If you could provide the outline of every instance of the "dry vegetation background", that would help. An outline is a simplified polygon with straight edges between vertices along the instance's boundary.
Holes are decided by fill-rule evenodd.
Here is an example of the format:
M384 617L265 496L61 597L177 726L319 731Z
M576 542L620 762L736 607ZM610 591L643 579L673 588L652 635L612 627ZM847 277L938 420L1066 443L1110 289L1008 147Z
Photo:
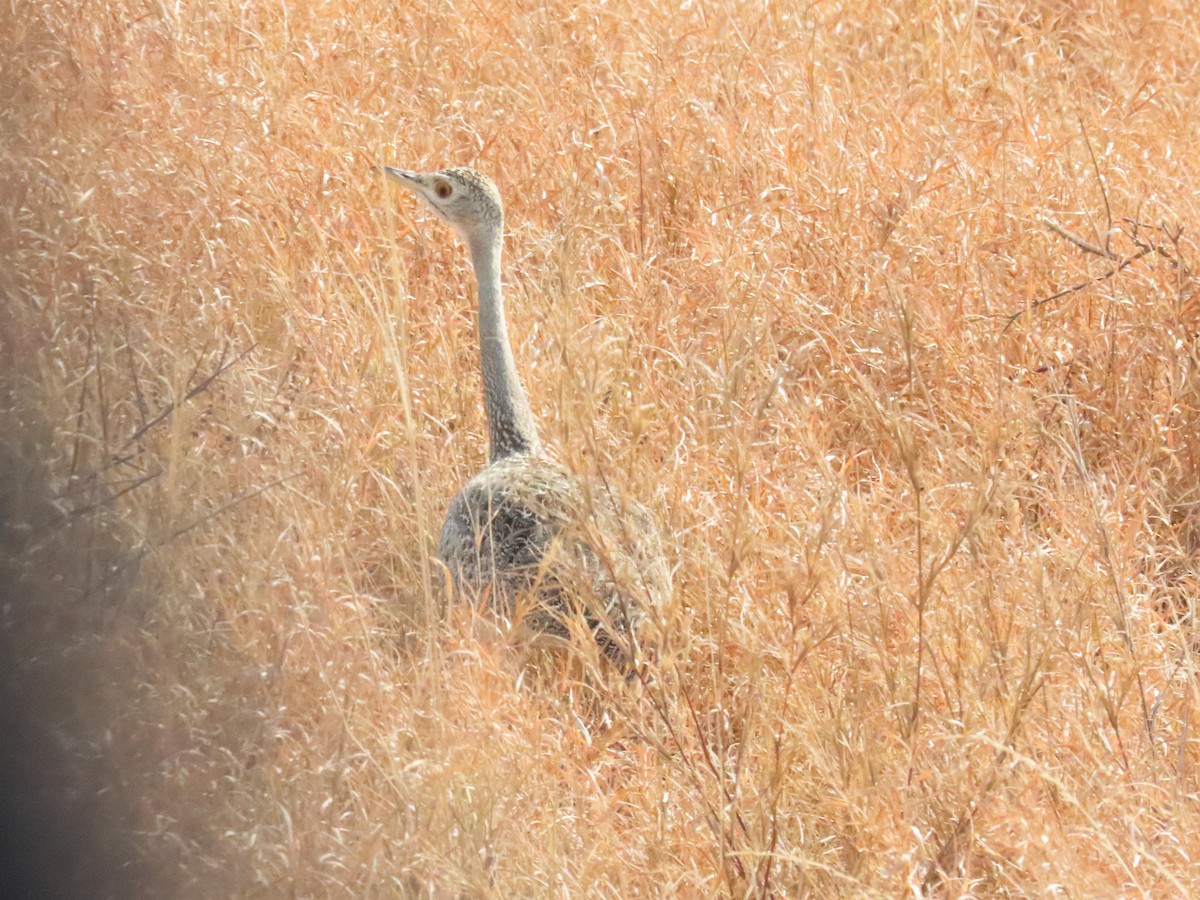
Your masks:
M1200 321L1195 234L1200 224L1200 39L1189 4L1125 1L752 4L524 3L12 3L0 18L0 274L3 730L4 853L13 884L32 896L898 896L904 893L1169 897L1200 892L1200 750L1194 609L1200 578ZM545 434L559 457L647 501L669 532L677 593L661 617L672 638L652 685L629 687L526 656L470 610L440 607L431 555L446 502L485 456L469 264L447 230L369 170L380 161L425 168L468 163L495 175L508 205L505 275L516 351Z

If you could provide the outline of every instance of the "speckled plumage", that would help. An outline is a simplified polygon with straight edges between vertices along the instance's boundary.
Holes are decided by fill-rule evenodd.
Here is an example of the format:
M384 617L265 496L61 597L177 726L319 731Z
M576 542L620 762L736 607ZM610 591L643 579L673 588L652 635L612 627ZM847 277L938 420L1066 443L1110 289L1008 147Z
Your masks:
M636 636L649 608L663 604L671 591L670 576L655 519L642 504L623 501L600 480L581 480L542 453L533 417L513 362L504 315L499 274L504 211L497 189L487 177L466 168L422 174L384 167L385 173L417 194L468 243L478 282L482 376L491 445L490 463L464 486L450 505L441 534L438 555L449 570L459 593L488 603L508 617L520 616L526 629L559 638L569 638L573 619L589 628L602 652L628 673L636 661Z
M579 481L562 466L542 455L516 454L490 464L469 481L451 503L442 531L438 555L454 574L459 590L488 601L508 615L524 612L524 625L532 631L564 638L569 634L568 619L578 614L593 631L604 655L623 665L632 657L631 637L644 623L646 604L660 604L670 592L670 577L653 517L642 504L621 501L599 480Z

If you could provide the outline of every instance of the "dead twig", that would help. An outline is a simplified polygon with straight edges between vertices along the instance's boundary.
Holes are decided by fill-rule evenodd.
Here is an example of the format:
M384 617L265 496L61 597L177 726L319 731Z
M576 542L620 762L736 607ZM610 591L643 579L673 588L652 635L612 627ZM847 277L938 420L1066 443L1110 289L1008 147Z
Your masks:
M256 349L256 342L227 362L225 358L228 352L228 345L223 349L217 365L211 373L198 384L187 392L178 404L174 402L169 403L152 419L145 423L132 433L115 456L118 456L131 445L135 443L153 428L170 417L178 406L189 401L205 391L222 375Z
M151 419L145 422L125 439L121 447L110 455L106 462L87 474L73 480L78 483L93 479L110 470L132 462L138 456L140 451L130 449L134 444L153 428L165 421L172 415L180 404L188 402L211 387L214 382L254 350L258 344L252 345L232 359L226 361L228 346L224 348L213 371L198 384L186 393L179 404L171 402ZM145 405L140 388L135 377L135 386L139 407L144 411ZM189 381L194 377L199 368L199 361L189 377ZM59 499L68 495L69 491L63 493Z
M1111 236L1113 229L1113 218L1107 190L1094 150L1085 126L1081 117L1080 122L1080 128L1093 168L1105 207L1106 221L1104 254L1111 258L1115 256L1112 252L1110 246Z
M1093 278L1074 284L1069 287L1037 300L1029 304L1024 308L1009 315L1003 331L1005 334L1022 316L1033 312L1046 304L1071 294L1076 293L1115 276L1138 260L1155 251L1151 246L1140 250L1135 254L1120 260L1118 264L1106 272Z
M1048 218L1043 218L1042 221L1049 229L1086 252L1114 261L1120 258L1110 250L1096 246L1083 238L1069 231L1054 221Z
M921 885L920 894L924 897L931 896L961 863L971 841L971 835L978 815L988 800L1011 773L1012 767L1008 765L1025 712L1045 684L1041 675L1044 659L1039 655L1038 659L1027 658L1026 666L1009 719L1007 731L993 758L990 771L982 786L978 788L954 823L930 864Z
M1157 226L1150 226L1132 217L1124 217L1123 221L1133 228L1129 235L1132 242L1140 249L1155 253L1167 260L1171 267L1179 273L1181 279L1188 277L1190 273L1184 264L1180 250L1180 242L1183 232L1183 226L1179 224L1169 228L1165 223L1161 223ZM1175 256L1159 245L1150 243L1140 237L1140 232L1143 229L1160 231L1175 249Z
M167 544L235 507L240 505L296 477L298 472L282 476L256 488L247 491L232 498L211 511L179 527L170 533L163 545Z

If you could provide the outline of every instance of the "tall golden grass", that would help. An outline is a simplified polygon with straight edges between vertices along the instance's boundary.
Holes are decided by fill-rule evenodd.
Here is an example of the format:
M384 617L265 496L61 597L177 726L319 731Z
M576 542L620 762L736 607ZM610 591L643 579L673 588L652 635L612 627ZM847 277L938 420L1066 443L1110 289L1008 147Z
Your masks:
M15 736L1 761L22 799L10 830L29 885L87 896L898 896L902 893L1182 897L1200 891L1195 603L1200 579L1200 323L1194 233L1200 222L1200 37L1186 3L1030 2L629 3L11 3L1 26L0 217L5 452L5 701ZM486 453L468 260L447 231L370 172L381 161L417 168L470 164L495 176L507 204L506 277L515 348L546 437L560 458L648 502L667 530L677 586L655 679L631 687L525 654L489 616L441 603L433 551L445 504Z

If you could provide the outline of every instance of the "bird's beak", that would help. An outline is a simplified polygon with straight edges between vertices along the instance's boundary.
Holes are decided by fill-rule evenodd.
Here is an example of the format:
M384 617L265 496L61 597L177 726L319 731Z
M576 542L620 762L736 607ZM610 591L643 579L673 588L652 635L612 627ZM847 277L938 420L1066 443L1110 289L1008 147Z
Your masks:
M420 194L422 186L421 178L418 173L393 167L391 166L381 165L376 167L376 170L382 173L390 179L397 182L410 189Z
M375 168L382 173L390 180L394 181L408 189L418 197L422 204L432 210L437 217L444 221L461 234L461 228L448 220L445 214L433 198L431 180L428 176L415 172L384 165L380 165Z

